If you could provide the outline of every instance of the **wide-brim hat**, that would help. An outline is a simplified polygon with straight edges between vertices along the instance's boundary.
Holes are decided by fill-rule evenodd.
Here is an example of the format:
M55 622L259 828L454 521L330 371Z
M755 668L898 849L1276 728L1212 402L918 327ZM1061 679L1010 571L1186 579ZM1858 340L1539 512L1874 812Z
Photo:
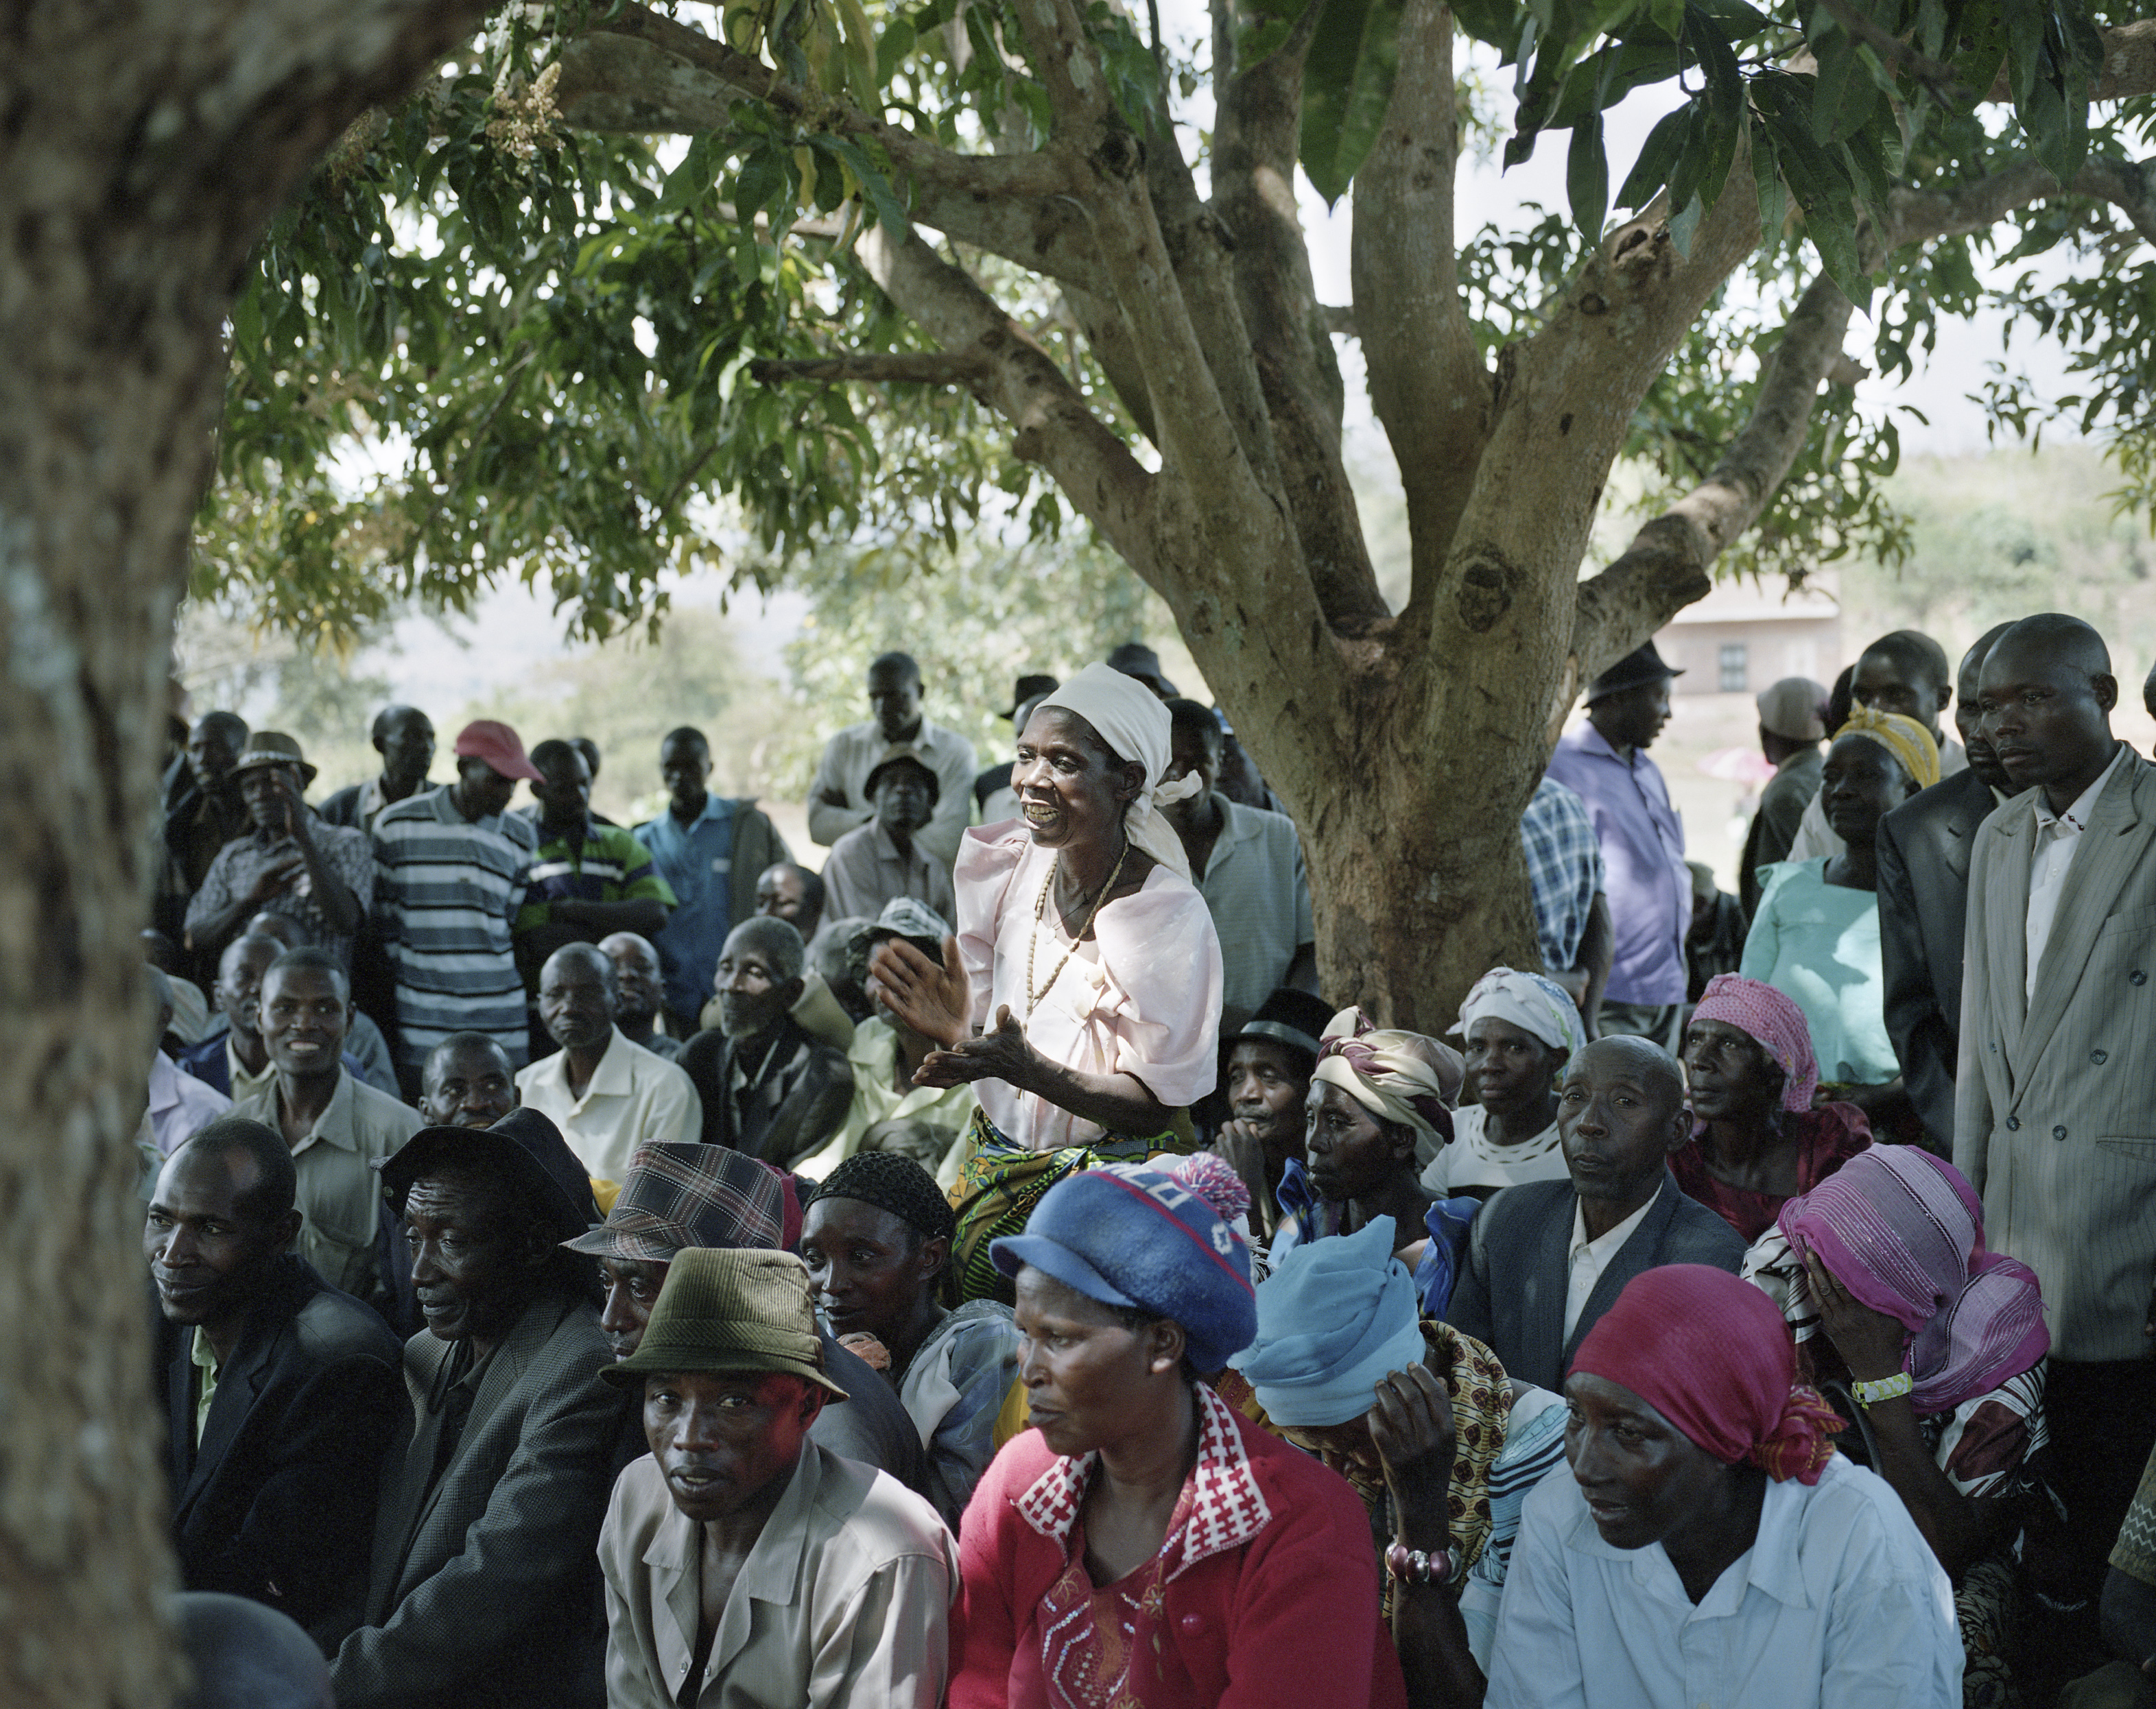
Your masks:
M1651 640L1614 664L1589 684L1585 697L1589 705L1609 695L1650 683L1668 680L1686 673L1663 660Z
M1014 721L1018 709L1029 701L1055 691L1060 686L1059 679L1045 673L1019 675L1015 680L1011 707L998 715L1004 721Z
M1118 645L1104 661L1110 668L1143 682L1162 698L1175 698L1180 691L1163 674L1158 656L1153 649L1135 641Z
M825 1374L806 1267L798 1257L780 1250L693 1249L673 1260L637 1350L599 1373L618 1387L638 1387L652 1373L769 1373L798 1376L844 1401L848 1393Z
M282 732L264 730L250 733L233 769L235 776L250 770L275 766L290 766L300 772L302 788L310 786L318 774L318 768L305 760L301 747L296 738Z
M411 1186L429 1169L447 1160L474 1158L498 1164L507 1175L530 1190L536 1204L543 1209L559 1241L581 1236L601 1219L588 1174L551 1119L531 1106L520 1106L486 1129L436 1126L420 1129L389 1157L377 1162L385 1196L402 1217Z
M1271 993L1231 1039L1267 1039L1283 1043L1307 1054L1314 1061L1320 1051L1324 1032L1335 1012L1322 998L1298 989L1282 987Z
M889 745L869 772L863 784L863 797L872 795L880 778L895 766L909 763L917 767L927 782L932 804L940 802L941 780L933 766L918 746L911 742L898 742Z

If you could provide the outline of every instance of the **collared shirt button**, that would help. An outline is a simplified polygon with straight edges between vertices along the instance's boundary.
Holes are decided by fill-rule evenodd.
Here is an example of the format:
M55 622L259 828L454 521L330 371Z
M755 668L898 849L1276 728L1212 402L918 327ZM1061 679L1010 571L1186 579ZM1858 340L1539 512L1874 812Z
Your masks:
M2090 1058L2091 1062L2097 1065L2102 1065L2107 1061L2107 1053L2101 1048L2092 1051Z
M2144 970L2134 969L2128 974L2129 983L2137 987L2146 984L2148 975Z
M1195 1634L1202 1629L1204 1624L1203 1616L1195 1613L1186 1613L1180 1617L1178 1623L1181 1630L1186 1634Z
M2018 1116L2009 1116L2006 1121L2005 1125L2010 1131L2018 1132L2021 1125L2019 1121Z
M2065 1126L2056 1126L2052 1131L2052 1136L2055 1141L2064 1141L2067 1137L2067 1130Z

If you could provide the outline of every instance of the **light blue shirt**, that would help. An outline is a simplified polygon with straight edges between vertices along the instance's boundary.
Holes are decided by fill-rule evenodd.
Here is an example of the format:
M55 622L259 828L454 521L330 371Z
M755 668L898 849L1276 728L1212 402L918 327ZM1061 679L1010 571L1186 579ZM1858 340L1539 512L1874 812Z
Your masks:
M1884 983L1877 902L1875 892L1825 883L1826 859L1776 864L1760 869L1762 891L1758 911L1748 935L1740 964L1741 975L1770 985L1792 999L1804 1013L1822 1082L1840 1085L1881 1085L1902 1072L1883 1019Z
M678 1014L696 1015L711 993L713 972L732 923L732 890L737 801L708 793L702 813L685 828L669 807L634 831L678 902L662 931L652 939L662 958L665 1006ZM752 885L757 875L748 874L745 880Z
M1891 1486L1836 1455L1813 1487L1792 1480L1768 1485L1753 1547L1727 1567L1695 1607L1661 1543L1627 1552L1603 1542L1572 1475L1551 1475L1527 1496L1501 1602L1486 1701L1489 1709L1960 1709L1964 1651L1948 1580Z

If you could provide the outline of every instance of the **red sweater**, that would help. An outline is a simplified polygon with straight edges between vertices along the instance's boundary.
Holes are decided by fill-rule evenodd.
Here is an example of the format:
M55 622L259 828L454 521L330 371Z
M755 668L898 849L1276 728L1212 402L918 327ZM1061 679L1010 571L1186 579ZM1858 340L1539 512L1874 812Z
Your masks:
M1363 1507L1348 1482L1315 1460L1236 1416L1242 1453L1270 1516L1252 1537L1197 1560L1166 1582L1163 1629L1173 1640L1135 1664L1129 1685L1144 1709L1303 1709L1320 1700L1330 1709L1407 1709L1399 1664L1379 1616L1376 1561ZM952 1624L949 1709L1046 1709L1039 1607L1068 1561L1067 1542L1043 1534L1017 1510L1019 1501L1059 1460L1030 1429L1005 1445L978 1486L961 1525L962 1588Z

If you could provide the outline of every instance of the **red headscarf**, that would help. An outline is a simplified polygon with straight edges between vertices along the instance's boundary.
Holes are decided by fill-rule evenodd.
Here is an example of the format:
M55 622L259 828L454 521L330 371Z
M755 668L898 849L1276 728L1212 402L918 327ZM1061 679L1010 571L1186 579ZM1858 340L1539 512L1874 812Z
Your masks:
M1792 1112L1809 1110L1820 1076L1804 1013L1788 995L1765 983L1731 973L1710 979L1691 1019L1694 1020L1719 1020L1737 1027L1760 1044L1785 1074L1781 1106Z
M1761 1290L1723 1270L1704 1265L1677 1265L1650 1270L1635 1277L1581 1342L1570 1368L1620 1384L1651 1406L1698 1447L1725 1463L1758 1465L1777 1482L1794 1476L1806 1486L1815 1483L1834 1450L1829 1434L1840 1427L1836 1414L1816 1391L1796 1382L1794 1347L1780 1313Z

